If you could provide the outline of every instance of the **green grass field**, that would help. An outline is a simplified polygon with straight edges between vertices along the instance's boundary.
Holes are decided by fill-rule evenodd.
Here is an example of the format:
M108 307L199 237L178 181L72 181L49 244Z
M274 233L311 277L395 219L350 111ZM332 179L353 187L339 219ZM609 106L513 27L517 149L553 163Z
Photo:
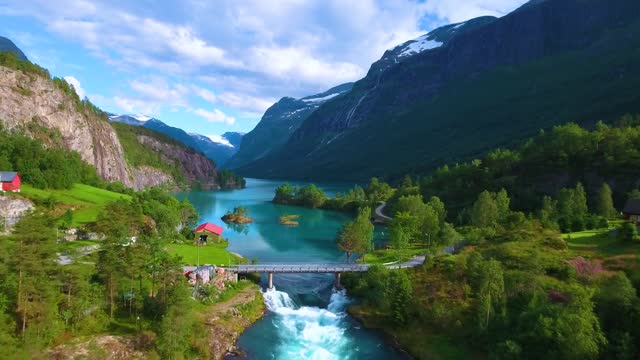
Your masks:
M214 243L210 243L199 248L199 264L212 264L220 266L221 265L236 264L240 263L241 259L226 250L228 243L226 242ZM167 246L168 253L176 254L182 257L184 264L191 265L196 265L198 262L198 248L193 244L171 244Z
M76 226L86 224L95 221L99 212L102 210L107 203L120 199L132 199L129 195L117 193L87 185L76 184L70 189L59 190L51 189L39 189L23 184L20 195L39 201L47 199L51 196L65 207L72 209L73 219L71 226Z
M629 254L634 254L640 252L640 243L622 243L616 236L617 227L622 223L618 221L613 223L608 229L587 230L578 232L562 234L563 238L566 240L569 250L578 255L593 257L606 257Z

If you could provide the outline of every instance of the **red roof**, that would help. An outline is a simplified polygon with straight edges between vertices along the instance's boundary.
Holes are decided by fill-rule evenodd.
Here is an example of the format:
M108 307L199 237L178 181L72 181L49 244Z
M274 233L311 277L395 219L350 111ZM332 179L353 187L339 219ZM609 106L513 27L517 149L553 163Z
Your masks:
M220 236L223 232L223 228L217 225L213 224L209 222L207 222L198 226L195 230L195 232L199 232L206 231Z

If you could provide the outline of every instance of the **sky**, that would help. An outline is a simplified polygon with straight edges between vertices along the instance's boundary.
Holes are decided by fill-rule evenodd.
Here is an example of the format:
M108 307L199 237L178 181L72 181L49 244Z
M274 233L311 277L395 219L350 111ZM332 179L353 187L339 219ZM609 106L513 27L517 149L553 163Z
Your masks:
M211 136L230 131L248 132L256 125L267 108L283 96L300 97L322 92L334 86L363 78L372 63L381 57L385 50L417 37L439 26L463 21L482 15L502 16L522 5L526 0L217 0L110 1L92 0L0 0L0 35L9 38L34 62L48 69L53 76L64 77L82 97L86 96L103 110L119 114L144 114L185 130Z

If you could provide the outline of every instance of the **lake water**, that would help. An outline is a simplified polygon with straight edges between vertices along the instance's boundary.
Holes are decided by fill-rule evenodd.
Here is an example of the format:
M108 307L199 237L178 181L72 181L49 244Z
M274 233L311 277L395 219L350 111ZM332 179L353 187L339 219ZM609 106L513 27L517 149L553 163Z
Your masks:
M251 359L407 359L406 355L389 346L379 334L362 328L343 311L351 301L345 292L336 292L332 289L333 274L276 274L273 279L276 290L264 291L268 313L244 333L239 340L239 345ZM224 227L223 237L229 240L229 251L236 252L249 259L258 259L259 263L276 262L327 262L346 261L346 256L337 250L335 242L337 232L342 224L351 219L350 215L345 213L271 204L275 189L282 181L247 179L247 187L241 190L188 192L175 194L178 199L188 199L200 214L200 222L209 221ZM243 226L227 226L219 218L238 205L247 208L254 223ZM355 184L317 184L330 196L347 190ZM297 213L300 226L288 227L279 224L279 216ZM384 229L376 229L376 239L382 238ZM266 280L263 276L263 288ZM299 185L303 183L290 182Z

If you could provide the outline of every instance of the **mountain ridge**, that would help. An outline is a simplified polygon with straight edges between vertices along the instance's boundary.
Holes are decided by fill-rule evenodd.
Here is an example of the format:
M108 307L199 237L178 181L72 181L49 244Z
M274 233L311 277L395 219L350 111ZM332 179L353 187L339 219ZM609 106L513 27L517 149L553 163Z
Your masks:
M372 65L366 77L356 82L348 94L328 101L313 112L277 152L252 163L236 168L239 173L254 177L335 180L339 179L364 180L372 176L396 177L406 173L426 173L445 163L460 161L476 156L493 147L513 144L541 130L571 119L586 124L617 118L627 112L637 112L640 99L631 89L640 82L640 74L632 65L639 55L634 52L640 32L640 4L628 0L592 1L567 0L530 2L499 19L483 18L468 21L442 45L393 61L391 53L405 49L402 45L387 51L380 60ZM457 25L453 24L434 30L442 32Z

